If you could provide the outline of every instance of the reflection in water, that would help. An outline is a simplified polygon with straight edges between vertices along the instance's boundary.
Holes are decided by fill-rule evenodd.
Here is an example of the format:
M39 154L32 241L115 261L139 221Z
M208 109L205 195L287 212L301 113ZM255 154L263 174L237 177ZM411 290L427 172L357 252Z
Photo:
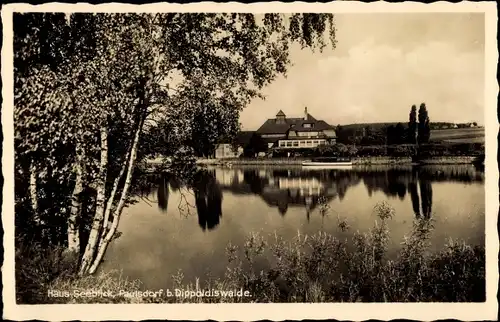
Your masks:
M158 206L161 211L165 213L166 213L168 208L169 192L169 185L166 177L162 176L160 179L159 188L158 186L157 194Z
M455 181L467 183L484 181L484 172L470 166L380 167L370 167L356 167L349 171L341 170L306 170L299 168L282 169L261 168L222 169L220 168L198 171L188 187L193 193L198 217L199 226L204 230L212 230L219 225L222 214L223 191L229 191L233 194L252 194L260 196L270 207L275 209L280 216L285 216L292 206L304 209L304 214L308 220L315 209L322 202L328 203L337 198L341 202L350 188L362 182L367 190L369 196L377 192L382 192L388 197L403 200L409 195L413 210L416 217L424 216L429 219L432 213L433 192L432 182ZM170 189L175 192L179 190L183 185L180 181L173 178L161 177L157 190L158 206L163 212L167 211Z
M414 213L417 218L420 217L420 199L417 187L418 177L417 171L413 169L412 173L411 180L408 184L408 189L410 193L412 205Z
M195 198L195 202L198 215L198 220L200 227L204 230L211 230L218 226L222 215L222 191L218 183L213 175L200 171L195 178L193 187Z
M457 181L465 183L480 182L484 181L484 173L471 166L433 166L415 167L409 166L391 167L371 166L369 167L356 167L350 171L340 170L305 170L300 168L280 169L257 169L253 168L231 169L214 169L212 172L223 189L236 194L255 194L260 196L270 207L274 207L281 216L285 216L290 207L302 207L308 219L313 210L317 207L321 198L327 203L337 198L342 201L349 188L363 181L369 196L378 191L383 192L386 196L404 200L409 193L414 212L417 217L421 216L430 217L432 212L432 182L449 181Z
M431 215L432 209L432 186L429 180L420 180L420 188L422 203L422 212L424 217L428 219Z

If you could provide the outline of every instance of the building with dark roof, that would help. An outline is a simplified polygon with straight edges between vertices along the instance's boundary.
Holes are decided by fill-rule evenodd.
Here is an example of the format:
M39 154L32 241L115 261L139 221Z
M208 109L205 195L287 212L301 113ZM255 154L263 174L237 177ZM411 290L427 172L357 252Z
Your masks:
M268 148L275 148L281 150L292 150L308 148L313 148L323 144L336 144L336 135L334 127L322 120L318 120L308 113L306 106L304 112L304 116L300 117L288 118L282 110L277 113L275 118L267 120L256 132L268 145Z

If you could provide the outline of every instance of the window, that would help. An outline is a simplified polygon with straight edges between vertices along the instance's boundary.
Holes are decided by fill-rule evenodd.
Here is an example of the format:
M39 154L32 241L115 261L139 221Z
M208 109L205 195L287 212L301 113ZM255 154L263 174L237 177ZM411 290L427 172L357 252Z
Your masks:
M289 147L293 146L292 145L292 142L288 141L287 143L286 141L286 146Z
M311 141L307 141L307 145L312 145L313 142Z
M279 144L280 147L285 147L286 146L286 142L282 141L280 141Z
M306 141L305 143L305 141L300 141L299 145L301 146L305 146Z
M313 124L309 123L304 123L303 126L305 128L312 128L313 126Z
M299 142L298 141L294 141L293 143L293 147L298 147L299 145L298 144Z

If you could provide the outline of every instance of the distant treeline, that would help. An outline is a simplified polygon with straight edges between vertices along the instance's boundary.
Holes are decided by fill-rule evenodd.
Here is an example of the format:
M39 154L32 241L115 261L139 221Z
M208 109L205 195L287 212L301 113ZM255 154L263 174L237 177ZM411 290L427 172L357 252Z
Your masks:
M337 156L360 157L380 157L384 156L401 157L412 157L416 156L425 157L456 156L479 156L484 155L484 144L480 143L428 143L419 145L405 144L379 145L360 145L356 146L339 143L335 145L323 145L310 152L305 151L300 155L305 156Z
M391 126L395 127L399 124L406 128L408 127L408 123L398 122L377 122L375 123L358 123L341 125L337 125L337 127L340 127L345 130L350 131L361 131L365 128L369 127L375 130L382 130L386 129ZM463 123L441 122L431 122L430 125L431 130L436 130L450 128L468 128L472 126L474 127L478 126L477 122Z
M388 128L392 128L401 127L406 130L408 129L408 124L401 122L382 122L380 123L357 123L353 124L337 125L337 132L339 132L339 129L344 132L340 134L342 134L344 136L351 136L357 134L363 133L368 128L376 132L386 132ZM478 126L477 122L465 123L438 122L433 122L429 124L431 130L436 130L451 129L455 128L460 129L474 127ZM337 133L338 138L339 133Z

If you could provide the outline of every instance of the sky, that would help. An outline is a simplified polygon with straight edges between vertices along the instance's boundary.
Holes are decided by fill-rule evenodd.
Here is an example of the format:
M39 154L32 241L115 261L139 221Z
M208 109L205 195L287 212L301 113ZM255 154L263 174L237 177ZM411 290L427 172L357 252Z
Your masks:
M302 117L305 105L310 114L333 125L342 124L380 122L407 122L411 105L425 102L431 121L462 122L477 122L484 125L484 81L485 75L484 46L485 38L484 17L483 13L374 13L356 14L335 14L337 47L314 53L310 49L301 50L299 46L292 46L290 59L294 65L289 68L287 78L279 77L263 90L266 100L255 99L242 112L240 121L244 130L256 130L267 118L273 118L280 109L288 116Z

